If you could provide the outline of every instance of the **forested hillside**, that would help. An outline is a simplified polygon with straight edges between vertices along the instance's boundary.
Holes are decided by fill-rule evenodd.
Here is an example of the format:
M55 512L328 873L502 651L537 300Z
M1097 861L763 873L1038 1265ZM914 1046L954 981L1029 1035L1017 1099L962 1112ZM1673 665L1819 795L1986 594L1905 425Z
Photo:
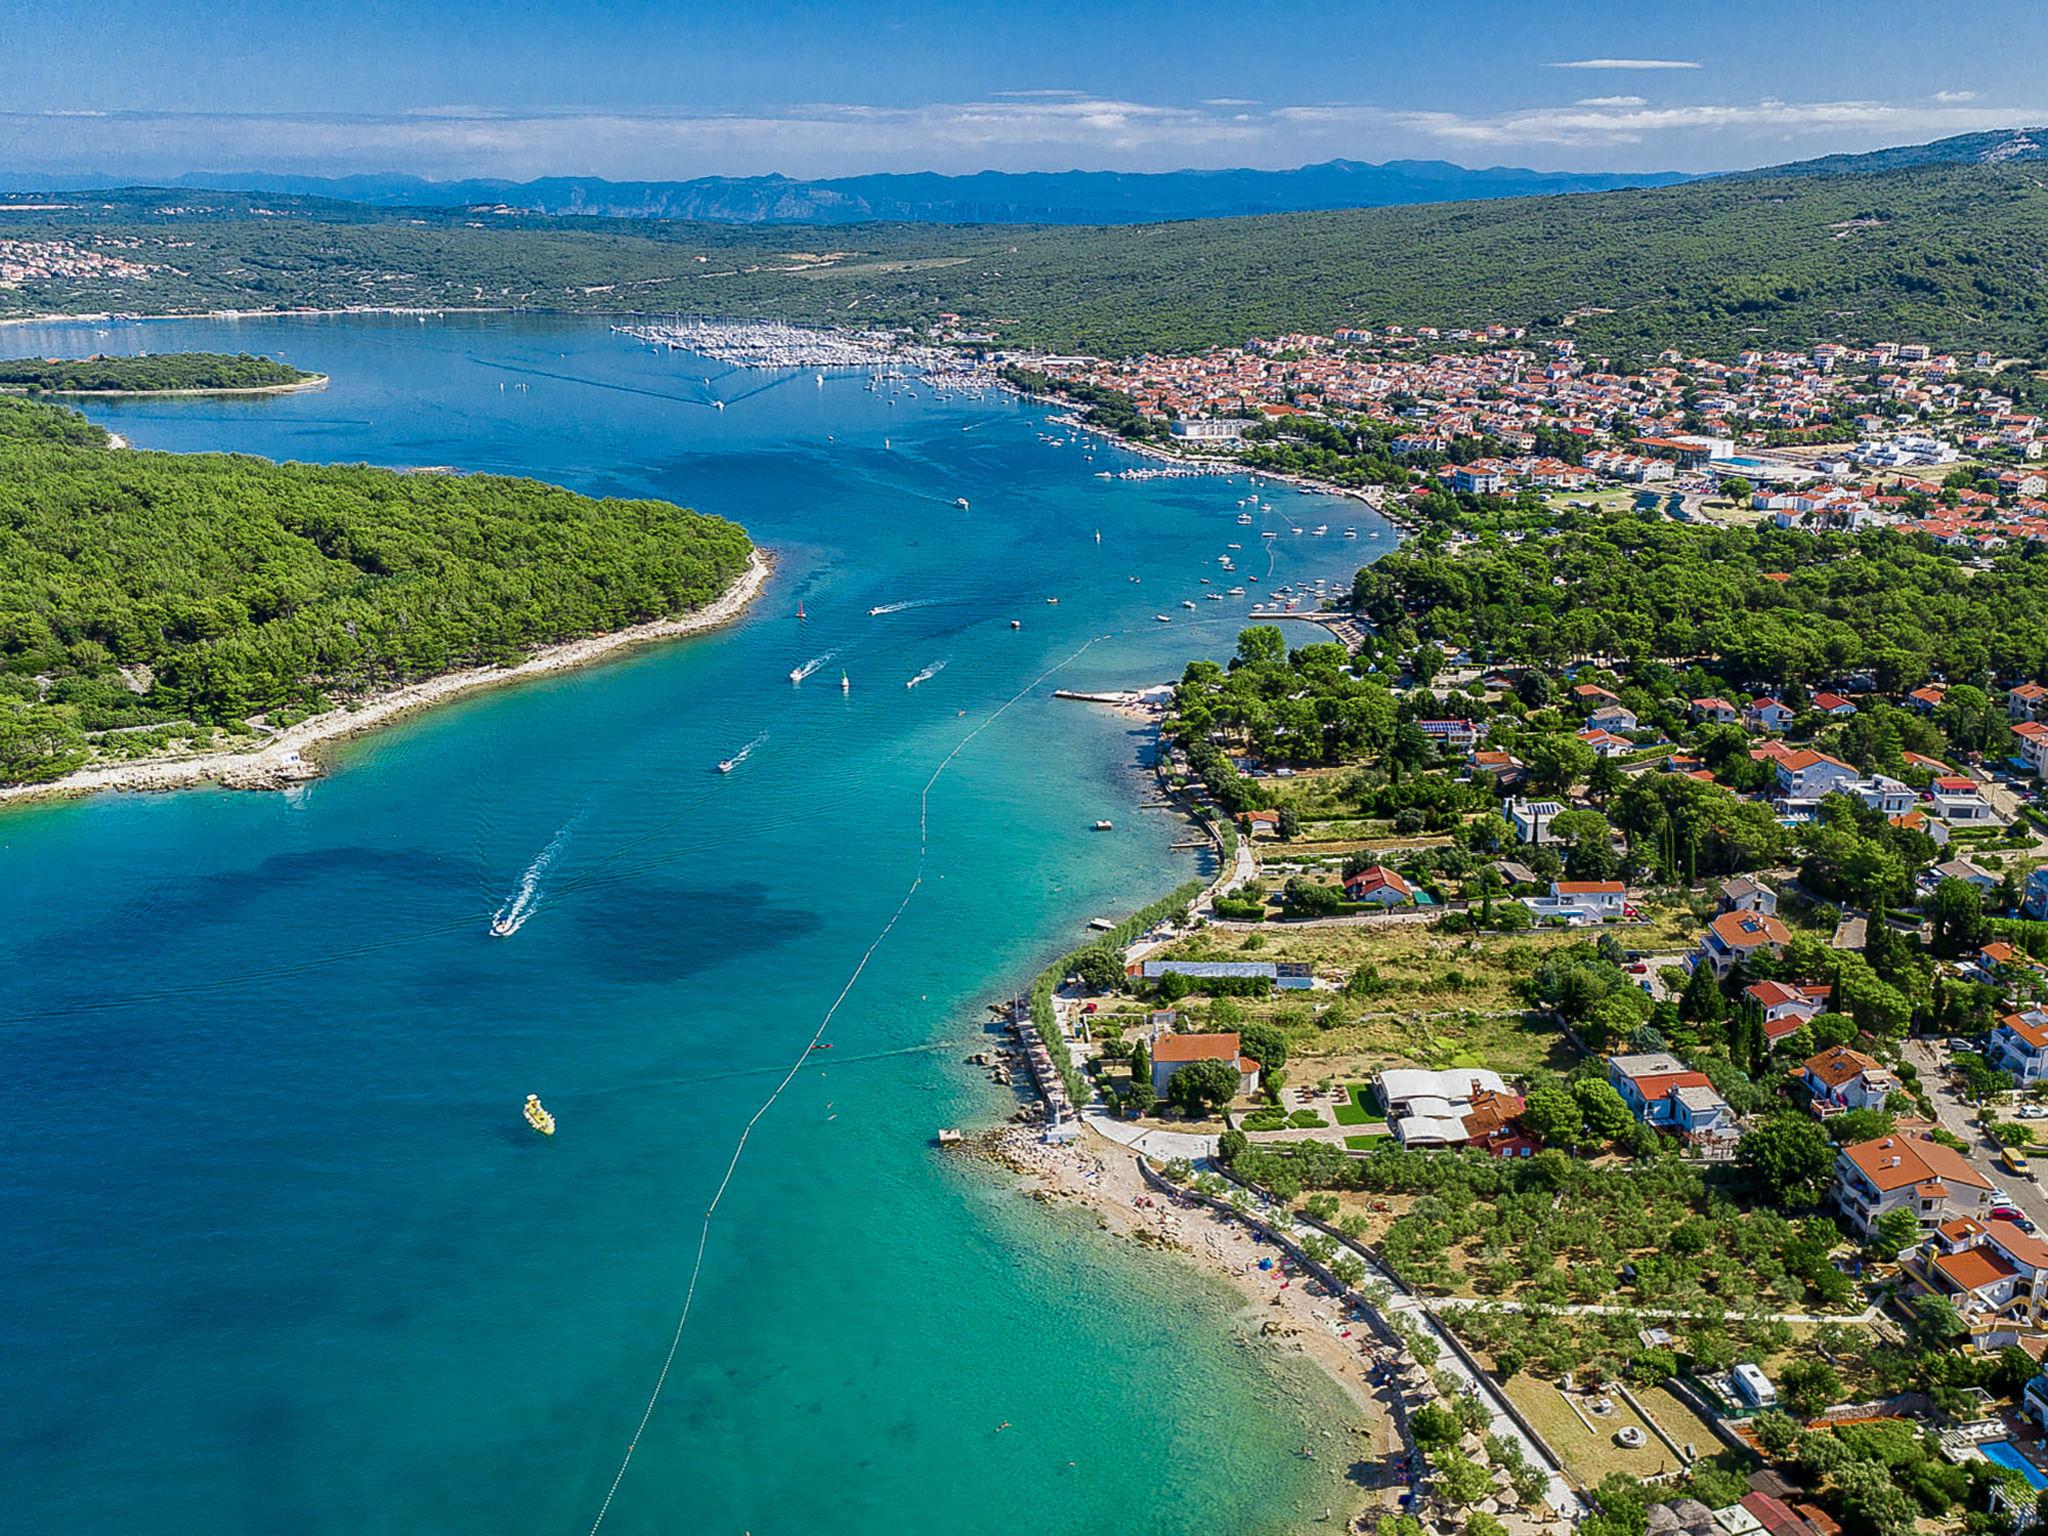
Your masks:
M468 665L514 661L534 646L688 611L712 599L743 570L750 544L738 526L659 501L594 499L521 478L407 475L359 466L325 468L244 457L119 451L75 413L25 400L0 399L0 782L52 778L98 750L140 753L209 726L245 733L250 715L301 711Z
M59 360L30 357L0 360L0 389L85 393L203 391L275 388L303 382L318 377L281 362L245 354L201 353L172 353L155 355Z
M100 275L32 280L0 292L0 313L309 305L485 305L600 312L683 311L854 324L928 324L945 312L1008 343L1118 355L1140 349L1188 349L1292 329L1499 321L1555 328L1570 318L1586 344L1631 361L1670 346L1721 356L1755 345L1898 338L2027 357L2048 353L2048 188L2035 164L1919 165L1867 174L1712 180L1647 190L1113 227L862 225L820 231L664 223L621 235L613 222L509 219L475 228L442 211L399 222L308 201L259 222L225 207L189 218L127 201L9 224L19 238L58 238L149 266L147 277Z
M1681 664L1711 658L1718 674L1759 689L1834 685L1864 669L1887 691L1911 688L1938 676L1954 682L2048 677L2048 562L2015 552L1980 572L1893 531L1828 535L1570 515L1555 530L1529 531L1518 543L1489 537L1452 553L1428 536L1357 572L1353 599L1395 649L1446 639L1488 660L1558 665L1592 656Z

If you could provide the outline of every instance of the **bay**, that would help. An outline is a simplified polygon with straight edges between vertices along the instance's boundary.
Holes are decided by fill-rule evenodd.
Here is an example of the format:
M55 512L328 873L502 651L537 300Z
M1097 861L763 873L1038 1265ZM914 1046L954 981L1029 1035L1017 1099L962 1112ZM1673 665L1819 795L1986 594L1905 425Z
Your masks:
M10 1107L0 1122L0 1215L13 1247L0 1322L0 1459L13 1528L43 1532L485 1532L589 1528L638 1423L682 1307L701 1220L741 1132L874 946L817 1052L755 1128L713 1225L688 1330L604 1527L619 1532L1270 1532L1297 1528L1340 1499L1334 1459L1303 1463L1294 1448L1341 1414L1331 1387L1291 1357L1237 1341L1248 1321L1225 1287L1019 1199L1006 1180L929 1147L938 1126L999 1120L1013 1104L959 1061L983 1044L981 1008L1080 937L1088 916L1127 912L1195 872L1177 821L1138 807L1140 740L1126 724L1049 692L1166 680L1192 655L1227 655L1244 605L1206 602L1228 542L1257 570L1260 529L1235 525L1243 480L1099 480L1141 460L1050 426L1042 406L798 373L743 373L567 320L361 316L15 327L4 351L270 351L333 379L322 392L252 399L94 402L88 412L141 447L533 475L593 494L657 495L739 520L779 563L764 597L730 630L459 701L339 749L331 776L285 795L107 796L0 815L0 1016ZM1360 505L1267 485L1274 585L1322 574L1339 583L1393 536ZM548 1141L518 1120L529 1091L560 1117ZM487 927L525 888L524 923L504 940Z

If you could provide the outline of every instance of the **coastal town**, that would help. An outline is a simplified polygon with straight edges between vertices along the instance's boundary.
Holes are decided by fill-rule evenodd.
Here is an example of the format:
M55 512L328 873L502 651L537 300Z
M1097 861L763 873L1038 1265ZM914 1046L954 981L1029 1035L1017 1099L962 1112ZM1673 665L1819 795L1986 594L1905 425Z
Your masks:
M1667 351L1648 365L1583 354L1570 334L1535 340L1522 327L1395 327L1321 335L1290 334L1189 356L1014 357L1012 368L1078 400L1113 403L1143 441L1189 455L1219 456L1353 484L1374 476L1363 461L1377 456L1381 485L1432 484L1462 495L1607 493L1597 506L1653 509L1678 519L1708 519L1819 531L1896 527L1970 554L2048 538L2048 475L2034 467L2048 442L2031 371L1983 352L1960 358L1914 342L1819 343L1804 352L1754 351L1726 363Z
M1029 358L1009 382L1060 396L1146 452L1360 487L1415 534L1353 585L1242 632L1235 654L1128 703L1159 726L1158 783L1214 840L1216 875L1067 958L1015 1014L1019 1059L1042 1094L1033 1152L1010 1131L1003 1156L1046 1187L1119 1212L1114 1225L1219 1266L1397 1430L1372 1469L1356 1530L1818 1536L2026 1530L2048 1481L2048 1203L2034 1179L2048 1151L2048 657L1989 637L2032 597L2009 582L2048 525L2031 373L1907 344L1748 355L1727 366L1670 355L1632 375L1498 328L1296 336L1183 358ZM1862 549L1881 549L1915 618L1869 611L1841 585Z

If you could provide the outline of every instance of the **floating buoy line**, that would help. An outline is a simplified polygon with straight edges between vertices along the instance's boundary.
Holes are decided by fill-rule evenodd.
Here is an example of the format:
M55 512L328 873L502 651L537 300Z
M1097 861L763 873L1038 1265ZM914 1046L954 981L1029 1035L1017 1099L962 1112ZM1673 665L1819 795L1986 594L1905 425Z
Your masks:
M981 734L1030 693L1109 634L1095 636L1020 689L962 737L936 767L920 792L919 851L912 879L893 911L865 950L800 1051L743 1126L721 1178L703 1214L691 1270L672 1335L649 1396L589 1531L594 1536L605 1520L655 1410L672 1368L691 1314L701 1276L713 1217L727 1192L754 1129L803 1069L872 959L891 934L923 884L929 848L929 796L952 762Z

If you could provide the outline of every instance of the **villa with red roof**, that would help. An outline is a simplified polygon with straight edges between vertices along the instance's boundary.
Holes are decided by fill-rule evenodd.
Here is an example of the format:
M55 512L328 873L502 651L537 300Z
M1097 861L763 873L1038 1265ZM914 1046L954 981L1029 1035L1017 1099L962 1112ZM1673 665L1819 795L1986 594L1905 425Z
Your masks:
M1812 1097L1813 1106L1823 1117L1847 1109L1884 1109L1890 1094L1899 1089L1898 1079L1877 1060L1841 1044L1820 1053L1802 1064L1801 1078Z
M1830 1197L1847 1221L1862 1235L1868 1236L1884 1213L1901 1208L1911 1210L1922 1227L1935 1227L1958 1217L1987 1218L1993 1185L1962 1154L1935 1142L1894 1135L1840 1147Z
M1859 775L1852 766L1826 754L1809 749L1796 749L1774 755L1778 786L1784 798L1796 800L1813 800L1857 782Z
M2015 1321L2032 1323L2048 1290L2048 1241L2027 1233L2011 1220L1997 1219L1982 1222L1962 1219L1942 1223L1928 1240L1927 1273L1939 1289L1951 1295L1967 1322L2011 1307Z
M1179 1070L1198 1061L1221 1060L1233 1063L1239 1074L1239 1096L1248 1096L1258 1093L1260 1063L1241 1054L1240 1037L1236 1032L1208 1034L1157 1033L1150 1040L1150 1048L1154 1093L1165 1099L1172 1076Z
M1345 879L1344 888L1346 898L1355 903L1372 904L1389 907L1411 903L1414 899L1414 890L1397 872L1380 865L1373 865Z
M1766 1039L1773 1043L1793 1033L1825 1008L1832 989L1825 985L1785 984L1772 979L1748 984L1744 994L1763 1008Z
M2048 777L2048 724L2027 719L2013 725L2010 729L2017 740L2017 755L2037 777Z
M1733 1111L1713 1087L1710 1079L1667 1052L1655 1052L1613 1056L1607 1062L1608 1078L1638 1120L1658 1128L1680 1131L1690 1139L1734 1136L1739 1133Z
M2048 687L2032 681L2017 685L2007 691L2008 717L2013 720L2039 720L2048 709Z
M1790 932L1782 921L1766 912L1726 912L1713 919L1703 936L1695 962L1708 964L1717 976L1724 976L1736 965L1760 953L1778 954L1790 939Z

